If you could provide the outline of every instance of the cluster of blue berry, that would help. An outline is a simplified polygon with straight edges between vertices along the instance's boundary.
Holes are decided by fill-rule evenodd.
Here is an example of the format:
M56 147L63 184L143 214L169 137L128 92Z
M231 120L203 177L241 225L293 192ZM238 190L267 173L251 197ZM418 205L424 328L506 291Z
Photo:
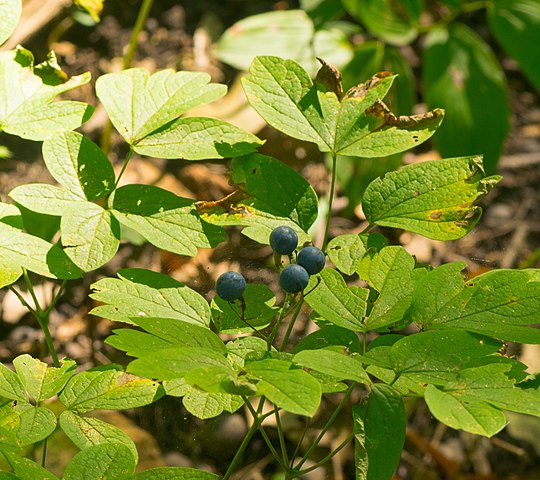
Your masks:
M297 293L305 289L309 282L309 276L319 273L323 269L326 260L324 254L319 248L312 246L306 246L300 250L296 259L296 263L291 263L281 270L279 280L280 286L286 293ZM219 297L228 301L234 301L242 298L246 286L246 282L244 278L240 273L230 271L221 275L216 282L216 291ZM298 245L298 237L295 231L289 226L281 226L274 229L270 235L270 245L275 253L279 255L287 255L292 259L292 255Z

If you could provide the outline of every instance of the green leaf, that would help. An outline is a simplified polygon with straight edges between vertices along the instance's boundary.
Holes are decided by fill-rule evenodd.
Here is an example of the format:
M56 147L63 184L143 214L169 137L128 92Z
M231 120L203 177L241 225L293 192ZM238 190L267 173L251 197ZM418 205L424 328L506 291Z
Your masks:
M237 302L229 302L216 295L212 300L211 305L213 323L219 333L234 334L251 332L255 329L261 329L269 325L274 317L280 310L275 305L276 299L274 294L266 285L260 284L247 284L244 294L244 306Z
M133 477L133 480L219 480L219 476L214 474L191 468L181 467L157 467L139 473Z
M339 350L334 347L344 347L340 350L345 351L358 353L362 350L361 348L360 341L357 334L351 330L331 325L325 326L306 336L297 343L293 349L293 353L297 353L304 350L312 350L330 347Z
M22 457L12 452L2 451L2 453L13 470L13 471L17 476L13 478L21 480L58 480L56 476L35 462L27 458Z
M175 72L169 69L160 71L150 75L148 71L142 68L133 68L122 72L103 75L96 80L96 94L104 106L113 124L128 144L135 145L148 135L180 117L185 112L197 106L211 102L223 96L226 92L226 86L208 83L211 75L201 72Z
M73 262L85 272L95 270L109 261L117 252L120 241L120 229L117 220L107 211L97 204L90 202L76 202L67 207L61 219L62 243L66 253Z
M27 400L27 396L23 385L17 374L0 362L0 396L8 399L26 402Z
M480 218L482 210L474 203L488 193L501 178L496 176L485 177L480 157L470 156L417 163L403 167L401 170L389 173L382 178L378 178L369 185L364 195L363 202L364 213L370 222L382 226L401 228L438 240L450 240L460 238L469 232L476 224Z
M219 415L224 411L233 413L237 410L244 404L243 400L240 396L236 395L220 393L208 393L196 388L192 388L184 395L182 402L188 412L200 419L206 419L213 418Z
M15 49L0 54L0 75L3 79L0 89L0 130L32 140L45 140L58 131L71 130L78 127L88 119L93 111L93 107L81 102L65 101L51 103L55 96L59 94L89 82L91 74L87 73L72 78L62 83L58 78L66 75L58 67L54 53L50 53L47 61L43 64L34 67L34 59L32 53L20 46ZM58 73L57 77L51 79L50 71Z
M504 428L507 422L504 413L492 406L487 402L481 401L472 402L450 394L443 391L432 385L428 385L425 391L425 400L430 411L439 421L455 429L460 429L475 434L490 437L494 435Z
M69 207L75 203L80 202L81 198L67 190L52 185L35 183L31 184L21 185L16 187L10 191L9 195L15 202L32 211L43 214L50 215L62 216Z
M254 135L231 124L217 119L200 117L190 117L179 119L149 134L135 144L134 151L142 155L171 159L202 160L216 158L228 158L247 154L255 151L263 142Z
M227 357L232 364L240 367L244 366L246 361L250 361L262 359L266 355L268 346L266 341L261 338L254 336L247 336L238 338L232 341L227 342L226 346L228 354Z
M37 237L24 233L19 230L0 222L0 256L2 263L7 266L10 271L10 278L23 267L37 274L50 278L71 279L80 277L81 273L79 269L70 259L62 249L43 240Z
M371 381L363 368L362 361L353 354L349 355L343 351L343 353L330 349L323 348L314 350L302 350L293 357L293 363L334 377L339 380L350 380L369 385Z
M56 417L54 413L47 408L41 407L36 407L26 402L15 400L16 401L0 403L0 428L5 429L14 441L10 444L14 447L22 447L34 444L48 437L56 429Z
M97 445L107 443L117 443L122 444L128 447L135 460L138 461L138 453L135 444L127 434L115 426L96 418L88 417L82 417L68 410L62 412L59 418L59 422L60 426L64 432L79 449L83 450L93 445Z
M423 82L425 86L425 98L427 105L445 108L447 120L433 139L442 156L456 156L474 153L484 155L486 171L490 174L494 173L509 127L509 102L506 81L502 69L490 47L478 34L463 24L453 23L448 30L433 30L426 39L426 47L424 55Z
M0 18L2 18L2 22L0 25L0 45L2 44L10 37L18 23L20 18L22 7L22 0L0 0Z
M540 4L534 0L496 0L488 5L488 23L491 30L499 42L509 54L517 60L521 69L538 91L540 91L540 52L531 46L540 44Z
M110 201L113 215L124 225L138 232L151 243L159 248L183 255L195 256L200 248L208 248L213 247L225 240L225 235L222 229L204 222L199 215L193 205L193 201L178 196L168 191L155 186L145 185L127 185L118 189Z
M366 329L371 330L389 326L402 320L410 306L412 299L414 288L413 272L415 265L415 260L403 247L392 246L384 248L370 260L367 280L379 293L366 321Z
M138 375L161 380L170 380L183 377L192 370L208 367L219 366L227 368L230 366L223 352L217 352L213 349L197 347L176 346L161 350L156 351L132 361L128 366L127 370Z
M389 44L398 45L406 45L412 42L416 38L417 34L416 26L424 9L422 0L412 0L396 3L390 0L365 0L361 3L354 0L342 0L343 4L350 14L362 22L370 33L382 39Z
M0 202L0 222L18 229L22 229L24 226L22 218L21 212L17 206L1 202Z
M310 294L306 296L305 301L318 313L326 320L337 326L345 328L353 331L365 331L364 317L367 307L367 299L369 292L367 289L354 286L347 287L343 278L338 272L332 269L324 268L318 276L312 276L307 289L309 291L313 289Z
M68 381L75 373L77 366L76 362L70 359L63 359L61 368L51 367L37 359L32 358L29 354L24 354L17 357L13 360L13 364L22 383L26 391L37 404L59 393L64 387Z
M260 55L274 55L301 61L307 58L314 32L313 22L303 10L284 10L264 13L250 16L241 20L226 30L218 42L217 55L220 60L240 70L247 70L254 57Z
M406 414L401 395L390 386L382 384L374 384L366 403L353 407L354 430L358 443L355 450L355 459L358 471L359 464L364 466L360 469L365 473L355 478L370 480L391 480L400 460L405 439L406 421ZM367 453L367 462L363 456ZM367 473L364 471L367 465Z
M535 270L494 270L465 282L460 272L464 266L461 262L441 266L428 273L419 281L414 294L411 310L412 319L426 329L435 329L458 328L504 340L527 343L540 343L540 330L525 326L540 323L540 282Z
M306 180L293 169L275 158L259 154L252 154L246 156L235 158L232 163L231 181L254 199L249 205L256 209L270 213L276 216L289 218L295 222L302 230L307 231L316 220L318 213L318 201L316 193Z
M151 354L157 350L169 348L176 346L197 347L210 348L218 352L226 353L226 347L219 337L209 329L205 327L170 318L151 318L131 317L132 322L136 325L142 327L147 333L127 328L114 330L115 335L108 338L105 342L117 348L126 351L129 355L137 357Z
M86 371L78 374L71 378L59 396L60 401L69 409L78 413L83 413L95 409L103 409L120 410L134 408L152 403L159 395L158 389L159 385L155 382L147 379L143 379L130 374L114 370L106 370L102 371Z
M380 100L386 95L396 76L385 72L377 74L364 84L359 85L347 93L340 102L333 91L322 91L320 85L314 85L306 71L296 62L275 57L255 57L250 69L250 75L243 79L244 90L251 105L270 125L292 137L316 143L321 151L336 154L369 157L387 156L413 147L428 139L442 121L443 111L438 109L421 116L398 118L389 111Z
M245 369L249 378L257 382L257 394L265 396L277 406L289 412L312 417L318 409L321 399L321 387L319 382L313 377L303 370L294 368L290 362L276 359L265 359L246 364Z
M422 332L402 338L393 345L390 351L390 363L397 376L404 376L420 384L427 383L438 385L443 385L455 378L458 373L474 360L482 358L495 353L499 350L502 344L490 338L457 330L447 330L443 331L432 331Z
M345 234L332 239L328 244L326 252L329 258L336 267L340 271L347 275L352 275L358 271L358 264L367 251L373 249L378 251L386 245L386 240L381 234Z
M105 304L94 308L90 313L111 320L133 324L131 317L155 317L176 319L193 324L206 326L210 325L211 315L210 308L206 299L193 290L166 275L141 269L123 269L118 272L119 279L107 278L98 281L91 286L92 290L90 297Z
M122 444L118 443L103 443L88 447L77 454L73 458L68 464L65 470L63 480L97 480L110 479L121 480L131 478L135 470L136 462L129 448Z
M249 102L256 111L271 125L289 135L298 139L316 143L321 151L331 151L334 144L334 128L340 103L333 93L324 94L317 91L307 72L296 62L271 56L261 56L254 59L249 69L250 75L242 79L243 87Z
M45 141L43 145L43 157L47 167L52 176L73 195L83 200L93 201L110 194L114 188L115 182L115 176L112 165L103 151L93 142L81 134L74 132L62 132Z

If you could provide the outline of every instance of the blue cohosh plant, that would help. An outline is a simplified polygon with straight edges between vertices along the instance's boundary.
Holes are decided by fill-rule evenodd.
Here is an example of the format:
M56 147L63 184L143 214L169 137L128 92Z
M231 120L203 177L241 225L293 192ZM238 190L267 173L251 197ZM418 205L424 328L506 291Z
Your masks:
M239 468L252 436L260 433L285 478L295 478L322 465L352 441L357 479L389 480L399 461L407 427L403 398L423 396L431 413L447 426L490 437L506 426L505 410L538 416L540 409L539 378L525 373L525 364L499 353L504 341L540 343L540 330L530 327L540 321L540 270L494 270L466 281L462 262L433 267L421 265L401 246L388 246L382 234L369 232L376 226L401 228L438 240L458 239L470 231L482 215L477 203L500 179L484 176L481 156L450 158L406 166L372 182L365 193L362 206L370 226L362 233L328 238L337 154L366 157L386 156L412 148L428 139L442 121L443 111L436 110L420 116L396 117L382 103L396 76L384 71L343 94L338 71L324 62L314 82L298 63L276 57L256 57L243 84L249 103L271 125L294 138L312 142L333 159L322 255L311 249L308 231L318 216L318 197L305 179L277 159L255 152L261 141L253 135L217 119L181 116L187 110L225 95L226 86L210 83L206 73L160 71L151 75L140 67L98 77L95 90L111 121L129 147L123 171L133 153L160 158L198 160L232 157L230 178L239 193L218 201L196 202L151 185L118 185L119 179L103 151L87 137L72 131L88 118L93 108L79 102L53 101L57 94L90 80L86 75L66 80L52 54L45 63L34 65L32 54L22 47L0 54L0 130L43 143L43 161L58 184L19 185L9 193L10 203L0 203L0 287L12 289L36 318L44 332L53 366L25 354L11 360L14 370L0 364L0 452L12 469L0 478L28 480L57 478L47 470L46 447L41 459L31 458L31 446L45 443L58 425L80 450L67 465L63 479L228 479ZM241 226L243 235L269 245L272 231L294 230L299 242L285 252L283 274L296 268L306 273L299 287L296 275L280 283L287 293L281 304L267 285L243 282L241 275L230 275L217 282L218 294L209 302L195 291L161 273L131 267L94 283L90 297L100 303L91 314L127 325L114 331L106 342L132 358L125 371L111 365L78 372L74 360L58 358L48 325L49 315L67 283L103 266L116 254L120 240L120 225L136 229L150 244L175 253L194 256L199 248L213 247L226 239L225 226ZM135 474L138 455L132 440L116 426L87 415L95 409L130 409L152 403L164 395L181 397L185 408L202 420L245 407L253 422L228 469L220 475L188 468L160 467ZM312 460L312 452L356 391L366 393L352 408L351 424L343 442L323 459ZM61 218L55 244L34 234L18 206L48 218ZM306 418L305 438L291 452L284 438L281 417L284 411ZM315 332L293 342L291 333L301 310L311 309ZM40 277L58 280L50 303L42 306L33 291ZM318 412L322 395L340 393L341 400L334 412ZM279 437L273 444L262 421L274 416ZM328 420L314 435L308 420L318 414ZM55 414L47 401L56 396L65 409ZM32 293L33 302L27 302L18 290L21 283ZM4 23L0 37L4 41L15 22ZM344 279L355 275L364 282L349 286ZM403 334L403 328L415 323L419 333ZM1 9L16 8L16 0L1 3Z

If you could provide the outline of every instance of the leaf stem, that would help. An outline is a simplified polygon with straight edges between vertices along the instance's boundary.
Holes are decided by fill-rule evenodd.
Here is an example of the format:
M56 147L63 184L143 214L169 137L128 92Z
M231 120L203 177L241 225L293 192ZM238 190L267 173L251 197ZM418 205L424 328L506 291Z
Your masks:
M295 466L295 470L299 470L306 461L308 460L309 456L318 445L321 440L326 433L329 429L348 400L353 390L356 385L356 382L352 382L345 394L328 420L314 442L313 442L297 465Z
M329 230L332 213L332 209L333 201L335 190L336 172L337 166L337 155L334 153L332 153L332 160L331 181L328 194L328 204L325 229L323 241L321 249L324 253L325 252L328 239Z
M303 294L301 299L295 307L295 309L293 315L290 320L288 325L287 330L282 341L279 351L283 351L285 347L286 347L293 328L301 309L303 302Z
M272 344L278 332L279 328L283 321L287 313L288 308L290 303L290 296L291 295L287 294L279 316L274 325L268 337L267 342L267 350L270 351L272 347Z
M350 433L347 437L336 449L331 452L325 457L316 463L306 469L293 472L293 477L297 477L312 471L318 468L323 465L327 462L346 446L354 437L354 433Z
M128 153L125 159L121 170L115 183L114 190L116 190L118 186L120 180L125 171L133 153L133 148L131 145Z
M278 432L278 436L281 449L282 456L283 462L286 465L290 464L289 463L283 431L280 417L278 408L275 410L276 426Z

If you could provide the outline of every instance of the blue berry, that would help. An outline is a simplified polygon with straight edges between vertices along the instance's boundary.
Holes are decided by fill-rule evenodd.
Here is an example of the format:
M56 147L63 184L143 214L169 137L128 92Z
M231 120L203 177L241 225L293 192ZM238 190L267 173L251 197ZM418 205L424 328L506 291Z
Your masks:
M216 287L217 295L224 300L231 301L243 298L242 297L246 286L246 282L244 278L240 273L231 271L223 273L217 280Z
M302 266L295 264L288 265L281 271L279 279L279 284L284 291L288 293L296 293L302 291L309 284L309 274Z
M320 272L325 265L325 261L326 261L324 253L318 248L313 246L307 246L300 251L297 257L297 264L305 268L309 275L313 275Z
M296 248L298 244L298 237L295 231L291 227L287 226L281 226L276 228L271 232L270 237L270 244L272 248L275 252L279 254L288 255L292 253Z

